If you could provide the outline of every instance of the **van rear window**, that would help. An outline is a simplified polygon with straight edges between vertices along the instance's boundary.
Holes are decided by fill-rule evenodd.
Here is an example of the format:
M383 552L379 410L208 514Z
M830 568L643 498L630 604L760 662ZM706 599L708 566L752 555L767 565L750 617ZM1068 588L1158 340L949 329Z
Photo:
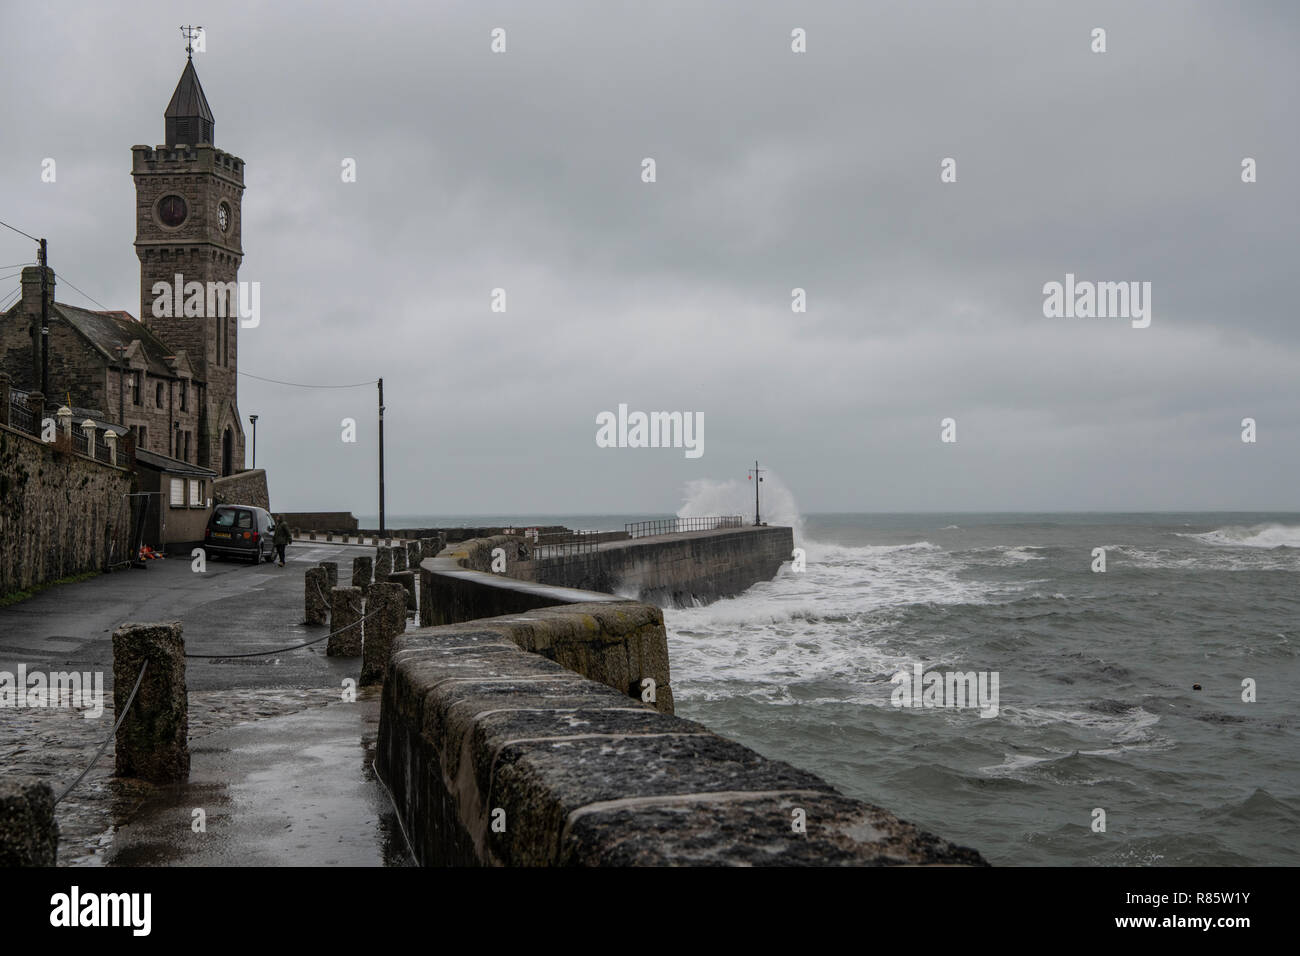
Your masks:
M239 509L219 508L214 511L213 522L214 527L229 528L249 529L253 528L252 519L252 513L248 511Z

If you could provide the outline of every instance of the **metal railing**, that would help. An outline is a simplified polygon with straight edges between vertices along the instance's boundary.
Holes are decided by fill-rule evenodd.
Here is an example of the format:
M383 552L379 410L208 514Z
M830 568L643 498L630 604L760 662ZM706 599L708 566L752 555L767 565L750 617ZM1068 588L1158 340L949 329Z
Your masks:
M28 405L29 393L18 389L9 388L9 426L17 430L35 436L40 436L43 428L42 416ZM80 454L105 463L112 463L112 452L105 438L106 430L102 428L94 429L94 445L91 449L89 435L79 422L69 422L73 450ZM124 450L119 437L119 461ZM61 425L56 434L62 433Z
M743 526L743 518L739 514L730 516L680 517L652 520L625 524L625 530L629 538L636 538L657 535L701 531L708 531L726 528L739 528Z
M28 406L28 393L11 388L9 395L9 422L11 427L28 434L36 434L38 430L37 416Z
M593 553L601 538L601 533L593 531L573 531L542 534L535 536L532 552L534 560L547 560L581 554Z

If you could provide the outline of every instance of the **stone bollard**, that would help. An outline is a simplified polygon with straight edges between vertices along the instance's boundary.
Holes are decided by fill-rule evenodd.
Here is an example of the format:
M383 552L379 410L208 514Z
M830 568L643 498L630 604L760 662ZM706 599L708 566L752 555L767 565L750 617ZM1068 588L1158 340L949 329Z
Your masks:
M433 606L431 580L431 575L420 571L417 575L418 605L418 618L420 627L426 627L433 626Z
M188 700L185 679L184 646L181 621L158 624L123 624L112 634L115 719L120 719L115 742L115 773L119 776L136 777L159 783L188 780L190 764L188 745ZM147 661L144 675L129 711L124 708L142 668Z
M407 552L404 546L399 544L391 548L392 558L393 563L392 568L393 572L399 572L407 570Z
M0 867L54 867L56 862L58 838L58 827L54 817L54 795L48 783L24 777L0 780Z
M418 572L407 570L394 572L387 577L389 582L401 584L406 590L407 594L406 609L412 611L416 611L416 589Z
M377 548L374 566L374 580L377 582L385 582L389 574L394 570L393 566L392 551L382 546Z
M327 577L329 584L329 588L338 587L338 562L321 562L319 566L326 571Z
M367 603L367 614L371 615L366 622L363 661L360 683L365 685L382 683L395 638L405 631L406 615L406 590L398 583L381 583L372 586Z
M337 587L331 590L331 634L327 643L327 656L361 656L363 647L362 619L363 615L363 601L361 589L357 587Z
M307 570L305 574L305 622L310 625L328 624L330 586L328 582L328 573L324 567L314 567Z
M419 540L412 540L407 543L407 570L417 570L424 555L423 553L422 544Z
M362 589L364 595L366 596L371 585L373 573L373 559L369 556L360 556L353 559L353 565L351 585Z

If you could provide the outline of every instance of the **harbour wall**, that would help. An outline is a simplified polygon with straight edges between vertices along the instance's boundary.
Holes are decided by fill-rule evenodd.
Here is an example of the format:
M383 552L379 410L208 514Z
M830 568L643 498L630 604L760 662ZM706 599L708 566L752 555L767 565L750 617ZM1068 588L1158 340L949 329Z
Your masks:
M385 673L375 767L390 791L417 859L422 865L985 865L979 854L917 828L886 810L844 796L815 775L767 758L696 723L673 716L666 642L660 608L610 595L513 578L489 571L493 547L515 548L516 570L526 549L514 536L449 547L421 565L421 627L398 638ZM667 593L711 593L734 587L737 542L715 535L719 548L716 568L698 558L710 545L693 545L686 556L665 539L630 541L667 571L655 586ZM779 534L740 538L768 549L767 557L746 566L767 567L790 539ZM713 577L694 583L684 568L694 566Z

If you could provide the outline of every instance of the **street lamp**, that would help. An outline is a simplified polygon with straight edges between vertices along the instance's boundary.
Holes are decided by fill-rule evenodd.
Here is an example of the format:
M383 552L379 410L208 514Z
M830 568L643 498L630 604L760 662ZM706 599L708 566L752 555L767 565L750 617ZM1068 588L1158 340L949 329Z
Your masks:
M259 415L253 414L248 417L253 428L252 459L252 469L256 469L256 425Z

